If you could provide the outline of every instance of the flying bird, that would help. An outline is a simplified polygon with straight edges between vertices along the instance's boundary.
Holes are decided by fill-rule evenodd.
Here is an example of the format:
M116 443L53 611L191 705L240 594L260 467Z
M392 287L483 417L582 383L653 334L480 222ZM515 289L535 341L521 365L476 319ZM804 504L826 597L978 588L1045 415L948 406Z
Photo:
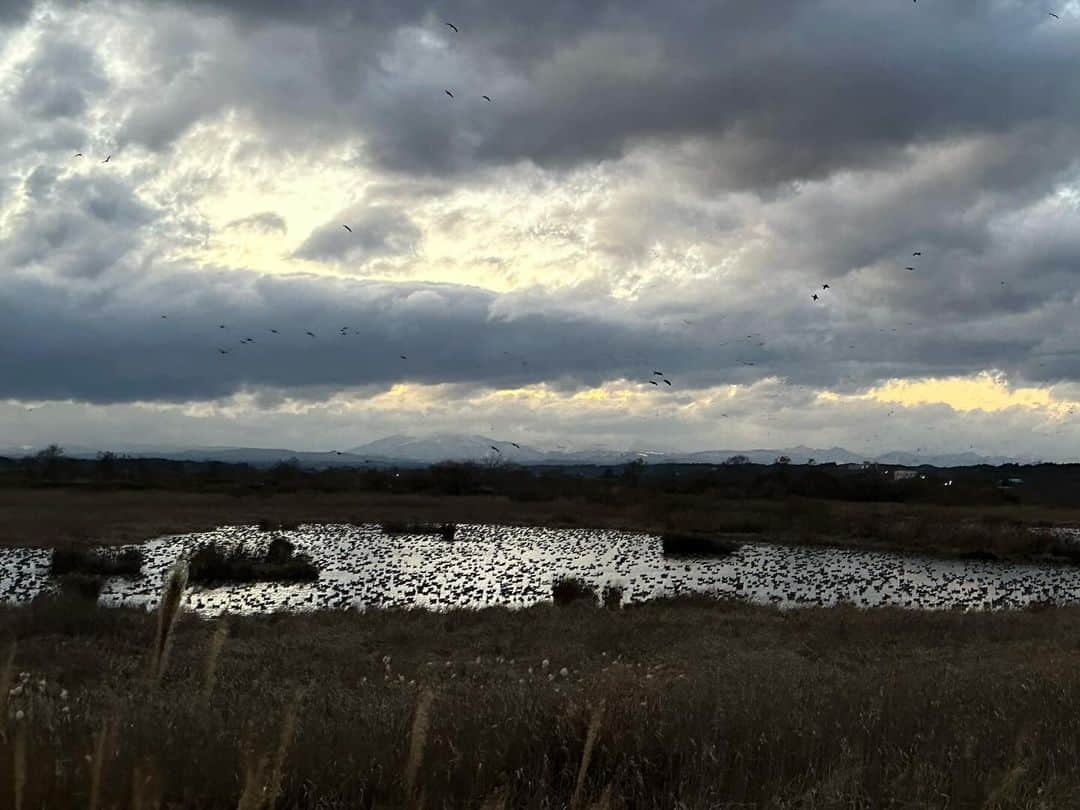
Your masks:
M274 334L278 334L278 330L274 329L270 329L269 331Z
M490 102L493 100L487 95L482 95L482 99L483 99L488 102Z
M228 350L222 348L218 348L218 352L223 355L228 354Z
M449 97L453 99L454 97L453 93L449 90L447 89L443 91L449 96Z
M220 329L224 329L227 327L223 324L220 324L218 328Z
M812 296L812 300L817 301L819 300L819 297L815 292Z
M669 387L673 385L672 384L669 379L664 378L663 380Z
M830 289L830 285L826 283L827 284L823 284L822 290L826 290Z
M913 252L912 256L915 257L921 257L923 252L919 251L915 251L917 252Z
M343 224L343 228L349 232L352 233L352 228L345 224Z
M310 337L315 338L315 334L313 332L309 331L305 331L305 334L309 336Z
M497 447L493 445L489 447L493 450L497 453L500 453L501 455L501 450Z
M106 159L101 162L103 163L109 163L111 160L111 155L112 154L108 155Z
M658 383L654 380L648 380L649 384L651 384L655 386L658 386Z
M167 315L163 314L159 317L161 317L161 319L167 319Z
M654 376L658 376L663 377L664 373L661 371L655 371L654 369L653 374Z
M1053 12L1048 12L1049 16L1050 16L1056 19L1060 19L1059 15Z
M77 157L82 157L84 156L82 152L78 152L72 157L79 158Z
M445 24L446 26L451 28L455 33L459 33L459 30L457 26L450 22L446 22Z
M521 449L519 444L514 442L511 442L511 445L516 448L519 449Z
M904 268L908 271L914 271L916 267L908 266Z

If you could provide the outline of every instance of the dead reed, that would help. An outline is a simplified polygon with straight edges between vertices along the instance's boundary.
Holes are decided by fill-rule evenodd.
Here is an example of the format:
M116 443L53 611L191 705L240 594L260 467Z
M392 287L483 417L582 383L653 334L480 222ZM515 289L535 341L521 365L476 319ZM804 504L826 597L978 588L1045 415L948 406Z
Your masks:
M220 657L228 637L229 629L227 618L220 618L218 622L209 644L204 665L203 684L201 701L204 706L210 703L216 681Z
M416 781L420 766L422 762L430 723L430 711L434 698L434 694L430 689L422 692L418 700L414 714L410 735L409 751L404 780L406 801L419 807L416 791Z
M151 652L150 678L153 683L159 683L166 667L173 629L180 611L187 580L187 570L183 564L178 564L172 571L166 584L157 614L157 629L154 646Z

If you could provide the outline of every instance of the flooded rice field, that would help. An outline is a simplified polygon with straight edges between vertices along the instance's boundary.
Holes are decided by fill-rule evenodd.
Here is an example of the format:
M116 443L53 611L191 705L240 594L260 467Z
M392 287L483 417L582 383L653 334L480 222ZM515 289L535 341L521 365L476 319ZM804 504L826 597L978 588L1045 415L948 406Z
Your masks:
M252 549L265 549L272 536L285 536L321 569L318 582L299 584L259 584L187 589L186 607L206 615L297 610L403 607L440 609L498 606L523 607L550 599L553 578L576 576L600 589L609 584L623 588L626 603L696 593L747 598L755 602L790 607L847 603L868 607L889 605L920 609L996 609L1021 607L1032 602L1080 602L1080 567L945 560L876 552L749 543L728 557L664 557L659 537L627 532L460 525L453 543L431 535L385 535L377 525L347 526L308 525L289 532L265 533L253 527L228 527L212 532L161 538L141 546L146 558L140 579L110 579L101 597L102 604L155 606L166 574L177 561L203 543L243 544ZM50 588L48 549L0 548L0 601L22 603Z

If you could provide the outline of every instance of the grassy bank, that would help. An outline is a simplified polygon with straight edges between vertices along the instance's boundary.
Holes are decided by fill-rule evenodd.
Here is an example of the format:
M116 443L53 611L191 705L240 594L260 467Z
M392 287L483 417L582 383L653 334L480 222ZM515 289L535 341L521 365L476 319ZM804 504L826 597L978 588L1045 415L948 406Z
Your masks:
M0 678L7 658L6 639L17 639L10 677L15 685L0 751L0 807L43 807L573 807L1070 807L1080 792L1080 610L964 615L833 609L790 612L691 600L612 611L580 606L443 614L384 612L231 619L227 627L183 616L177 624L160 681L148 680L148 650L155 647L156 619L143 613L52 604L0 612Z
M491 495L449 496L404 494L303 492L237 496L211 493L53 489L0 489L0 545L68 546L81 543L134 543L167 534L204 531L228 524L252 524L275 530L305 523L383 523L387 525L485 523L533 526L611 528L655 532L696 532L778 542L823 544L958 556L973 554L1013 560L1041 559L1055 552L1053 538L1028 531L1034 525L1080 525L1080 511L1016 505L970 507L887 503L860 503L792 498L776 500L736 500L705 494L669 494L629 489L611 501L563 498L538 503Z

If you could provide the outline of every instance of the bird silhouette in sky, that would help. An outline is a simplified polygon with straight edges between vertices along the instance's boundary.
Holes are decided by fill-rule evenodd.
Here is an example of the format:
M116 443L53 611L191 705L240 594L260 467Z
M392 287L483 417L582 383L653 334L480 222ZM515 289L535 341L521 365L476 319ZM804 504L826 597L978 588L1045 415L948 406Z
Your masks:
M451 22L446 22L445 24L446 26L451 28L455 33L459 33L459 30L457 26Z

